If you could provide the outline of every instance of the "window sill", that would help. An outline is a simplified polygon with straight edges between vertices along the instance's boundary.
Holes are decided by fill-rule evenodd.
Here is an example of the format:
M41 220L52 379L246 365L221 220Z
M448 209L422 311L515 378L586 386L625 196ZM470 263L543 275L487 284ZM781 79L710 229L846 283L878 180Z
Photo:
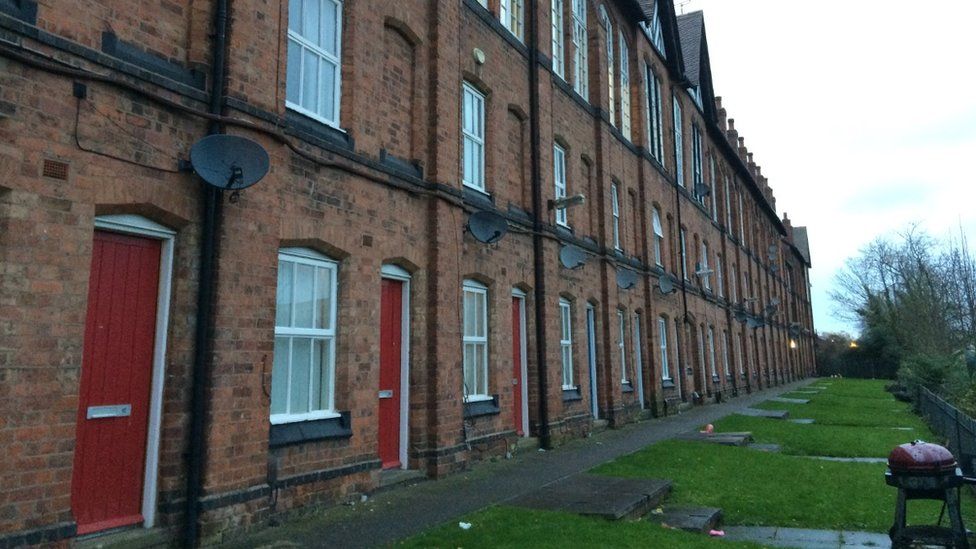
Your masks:
M289 107L286 111L285 116L286 128L291 133L295 133L312 138L314 140L322 141L341 148L352 151L354 147L354 142L352 138L347 132L304 114Z
M716 383L717 383L720 381L720 377L717 375L712 374L712 381Z
M631 382L623 382L621 387L622 393L633 393L635 390Z
M463 417L467 419L481 416L496 415L500 413L500 408L498 404L498 395L492 395L487 398L481 398L477 400L469 400L464 403Z
M662 387L667 389L677 387L671 378L667 378L662 380Z
M271 425L269 432L269 447L273 448L319 440L343 438L348 438L352 436L350 411L342 411L337 417L322 419Z
M563 387L562 394L562 398L563 402L578 401L582 400L582 394L580 390L579 386L571 387L572 388Z

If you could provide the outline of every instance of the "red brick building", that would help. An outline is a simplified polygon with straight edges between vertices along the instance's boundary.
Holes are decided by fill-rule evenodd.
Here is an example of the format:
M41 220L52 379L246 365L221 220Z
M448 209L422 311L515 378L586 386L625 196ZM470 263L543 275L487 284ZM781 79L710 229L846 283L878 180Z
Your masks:
M137 525L207 541L305 504L334 503L376 487L387 468L415 469L433 477L457 471L485 455L503 455L519 437L537 437L544 447L649 414L664 414L814 374L807 234L777 215L772 191L713 91L702 14L676 17L670 2L607 0L384 2L361 0L172 0L134 5L98 0L67 5L41 0L0 0L0 449L0 546L47 542ZM190 149L200 138L218 133L247 137L268 151L270 170L259 183L240 192L216 192L186 167ZM476 239L487 228L492 244Z

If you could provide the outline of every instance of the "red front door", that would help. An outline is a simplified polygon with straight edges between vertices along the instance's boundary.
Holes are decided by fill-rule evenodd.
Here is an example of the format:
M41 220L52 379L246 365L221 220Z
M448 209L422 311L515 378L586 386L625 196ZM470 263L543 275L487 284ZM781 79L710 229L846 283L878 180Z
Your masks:
M382 278L381 299L380 356L378 434L379 456L384 469L401 467L400 455L401 405L402 338L403 334L403 281Z
M147 437L147 424L155 335L161 246L159 241L96 230L92 256L82 364L72 487L72 508L77 524L78 535L141 522L141 510Z
M514 426L519 437L524 436L523 399L523 385L524 381L522 377L523 347L522 335L523 329L522 325L523 321L523 297L512 297L513 361L512 383L513 391L513 414Z

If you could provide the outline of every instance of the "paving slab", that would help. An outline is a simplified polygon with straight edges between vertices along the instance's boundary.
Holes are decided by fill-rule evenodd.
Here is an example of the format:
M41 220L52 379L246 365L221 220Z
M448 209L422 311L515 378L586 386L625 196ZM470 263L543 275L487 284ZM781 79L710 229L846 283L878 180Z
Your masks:
M871 457L845 457L823 456L800 456L806 458L827 461L857 463L887 463L887 458Z
M843 531L842 536L844 547L852 547L859 548L863 547L884 548L889 548L891 544L889 536L886 534L866 532L847 531Z
M731 446L746 446L752 439L751 433L711 433L711 434L694 431L680 434L674 438L681 440L697 441L717 444Z
M664 506L662 514L652 514L647 516L646 520L655 522L675 528L695 533L706 533L720 524L722 517L722 512L721 508L685 506Z
M671 490L671 482L667 480L618 478L587 474L580 474L556 482L512 500L511 505L534 509L569 512L589 516L598 516L613 520L641 515L659 504Z
M813 424L815 423L815 419L807 418L795 418L793 419L788 419L787 421L794 423L801 424Z
M773 453L777 453L781 451L781 447L777 444L767 443L752 443L748 445L748 448L760 451L768 452Z
M789 398L783 397L775 397L769 400L775 402L795 404L806 404L810 402L808 399Z
M792 528L737 526L730 526L724 528L726 534L725 539L736 541L748 541L771 547L788 547L808 549L839 549L864 549L868 548L881 549L891 548L891 542L886 534L867 532L820 530Z
M743 408L735 412L739 414L754 417L763 417L775 419L787 419L790 413L786 410L770 410L750 408Z

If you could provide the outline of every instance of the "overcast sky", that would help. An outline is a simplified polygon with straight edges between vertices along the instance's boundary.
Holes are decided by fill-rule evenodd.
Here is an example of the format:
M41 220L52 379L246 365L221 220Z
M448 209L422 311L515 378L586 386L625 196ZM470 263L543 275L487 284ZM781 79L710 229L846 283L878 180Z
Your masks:
M895 233L916 221L937 237L964 228L971 246L976 242L976 67L976 0L959 0L925 3L903 0L826 0L814 3L777 0L676 0L678 14L703 9L715 91L773 188L779 214L787 213L795 226L809 226L813 267L811 274L816 330L855 332L855 328L837 317L828 293L843 262L878 235Z

